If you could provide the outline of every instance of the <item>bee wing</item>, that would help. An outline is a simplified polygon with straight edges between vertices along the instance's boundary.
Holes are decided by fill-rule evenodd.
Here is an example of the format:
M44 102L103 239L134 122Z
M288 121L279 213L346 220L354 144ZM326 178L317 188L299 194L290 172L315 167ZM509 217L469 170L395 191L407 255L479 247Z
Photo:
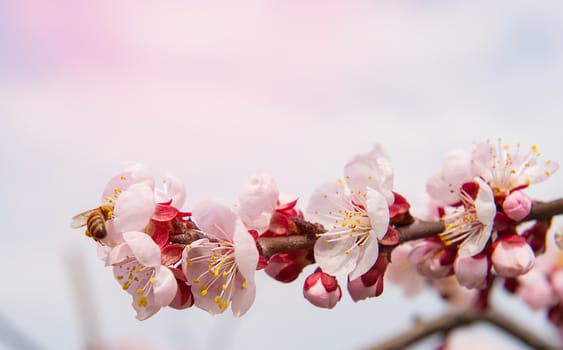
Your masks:
M71 228L79 228L85 226L87 222L88 217L92 214L91 213L95 211L97 209L93 209L82 212L76 215L71 218L71 222L70 224Z

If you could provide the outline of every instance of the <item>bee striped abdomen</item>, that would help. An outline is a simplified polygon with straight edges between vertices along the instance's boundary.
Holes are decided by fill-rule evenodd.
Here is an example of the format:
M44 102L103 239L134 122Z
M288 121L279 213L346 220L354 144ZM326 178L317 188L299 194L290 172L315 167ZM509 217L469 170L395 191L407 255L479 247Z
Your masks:
M96 210L91 213L88 217L86 222L87 232L91 236L95 239L98 240L105 238L107 235L107 231L105 225L105 219L104 215L100 210Z

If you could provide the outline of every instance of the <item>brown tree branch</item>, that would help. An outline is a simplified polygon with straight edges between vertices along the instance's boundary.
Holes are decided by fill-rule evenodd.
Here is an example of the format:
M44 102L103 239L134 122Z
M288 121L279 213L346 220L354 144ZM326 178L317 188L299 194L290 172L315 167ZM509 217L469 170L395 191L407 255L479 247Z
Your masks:
M316 234L324 232L324 228L320 225L311 223L301 219L296 219L296 225L298 229L298 234L280 237L259 237L257 244L264 257L269 258L276 253L300 249L308 249L312 250L316 239ZM432 237L444 231L445 226L443 221L431 222L416 219L410 224L405 226L395 227L399 234L399 242L402 243L409 241ZM554 216L563 214L563 198L547 202L535 202L528 217L523 221L540 220L548 219Z
M482 312L468 311L458 313L450 313L431 320L417 323L408 330L385 341L368 348L370 350L388 350L403 349L420 341L434 334L444 334L457 328L469 325L478 322L485 322L494 326L524 343L533 348L542 350L557 349L561 348L546 341L527 329L495 311Z

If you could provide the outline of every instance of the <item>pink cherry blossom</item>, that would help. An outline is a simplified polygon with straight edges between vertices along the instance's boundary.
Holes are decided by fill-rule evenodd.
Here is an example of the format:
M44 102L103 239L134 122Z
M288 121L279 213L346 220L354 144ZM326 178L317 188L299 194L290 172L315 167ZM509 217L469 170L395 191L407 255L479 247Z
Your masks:
M258 253L254 239L245 228L234 212L224 205L206 201L196 206L193 211L193 217L200 229L208 238L199 239L186 247L183 254L183 269L186 273L187 279L192 288L196 306L212 314L223 313L230 303L233 314L238 317L246 313L254 301L256 291L254 276L258 260Z
M131 231L123 233L123 243L114 247L109 254L107 263L113 266L114 276L121 285L123 290L127 291L133 298L132 305L137 313L137 319L144 320L156 313L163 307L169 305L173 300L177 291L177 283L173 273L165 266L161 265L161 258L160 249L148 235L142 232Z
M513 189L541 182L549 178L559 168L559 164L550 160L541 160L541 155L536 146L532 146L528 152L522 152L519 143L514 153L511 153L509 145L503 144L501 139L499 139L496 147L489 140L482 142L476 142L473 147L472 158L473 171L484 179L494 190L496 195L502 193L507 194Z
M421 292L424 286L426 279L419 274L416 268L416 265L410 261L409 256L414 247L414 243L410 242L406 242L394 248L391 254L391 262L387 268L386 277L390 282L401 286L406 297L411 298L415 296Z
M394 200L394 195L392 191L393 179L393 173L389 158L377 144L370 153L357 156L345 166L344 172L346 180L340 180L336 183L327 183L316 189L311 197L307 211L310 220L322 224L328 231L320 235L314 247L315 259L318 264L326 273L336 276L349 274L352 280L357 278L369 270L376 260L379 254L379 245L378 241L384 237L389 226L389 206Z
M463 184L470 181L475 177L474 172L471 166L471 161L470 154L462 150L456 150L447 154L443 161L441 170L434 173L428 180L426 184L426 191L431 196L432 200L440 205L445 206L457 203L460 199L460 190Z
M186 196L186 190L185 186L182 181L173 175L169 174L162 180L163 188L155 190L155 201L158 203L167 203L171 206L181 210L185 202Z
M534 266L535 256L532 250L524 238L516 234L509 235L500 237L493 243L493 251L491 259L496 272L503 277L515 277L526 273Z
M459 199L462 203L463 207L447 215L445 219L446 229L439 237L448 245L455 244L459 244L459 256L473 256L481 252L489 241L496 213L496 207L493 193L489 185L479 178L475 178L474 181L479 187L475 199L463 189L459 193Z
M410 252L408 257L412 265L416 267L417 272L426 277L433 279L442 278L449 275L453 272L453 264L455 253L447 247L438 239L425 239L414 242L414 246Z
M458 256L454 263L454 270L457 280L461 286L472 289L474 288L481 289L485 287L487 282L487 277L490 271L490 263L488 257L485 253L483 253L473 256Z
M518 190L510 193L505 199L502 206L503 208L503 212L511 219L518 222L521 221L528 216L531 210L532 206L532 200L523 192Z
M314 305L321 308L332 309L341 300L342 294L341 289L337 282L336 278L323 272L319 267L317 270L306 279L304 284L303 293L305 298Z
M245 184L239 195L239 216L246 227L250 230L255 230L261 233L268 229L272 215L276 208L279 197L279 191L276 183L274 179L269 173L259 172L252 176L249 182Z
M525 274L518 276L518 282L519 282L516 293L527 304L534 310L540 310L548 308L558 303L559 298L554 287L550 282L545 272L537 268L533 268L532 270Z

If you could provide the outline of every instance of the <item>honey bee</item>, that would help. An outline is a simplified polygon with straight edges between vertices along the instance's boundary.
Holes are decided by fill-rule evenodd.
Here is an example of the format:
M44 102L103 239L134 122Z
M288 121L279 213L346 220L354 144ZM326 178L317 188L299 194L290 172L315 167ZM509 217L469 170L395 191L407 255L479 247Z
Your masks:
M99 207L80 213L71 218L71 228L78 228L86 226L85 234L97 241L107 237L107 232L105 222L113 217L113 208L110 206L104 205Z

